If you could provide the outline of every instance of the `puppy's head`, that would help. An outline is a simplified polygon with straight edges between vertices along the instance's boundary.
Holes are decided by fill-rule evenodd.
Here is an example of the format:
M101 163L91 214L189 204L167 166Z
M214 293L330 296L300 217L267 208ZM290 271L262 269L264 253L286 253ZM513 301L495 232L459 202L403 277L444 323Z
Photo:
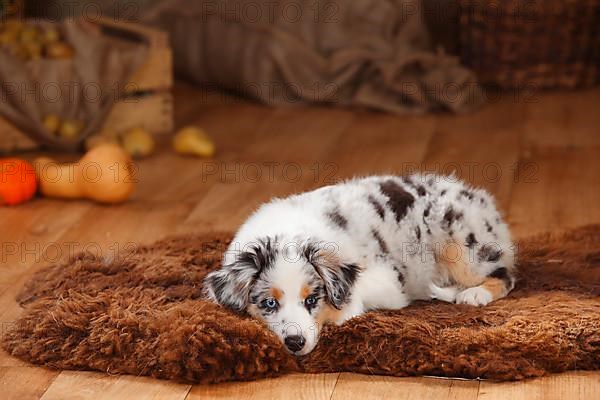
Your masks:
M343 263L336 255L335 246L313 241L279 241L275 238L260 239L236 255L234 261L211 273L206 278L205 283L208 296L218 303L238 311L246 311L253 316L265 322L273 332L277 334L290 352L297 355L307 354L316 346L321 328L324 323L337 320L339 312L348 301L353 284L359 272L359 267L354 264Z

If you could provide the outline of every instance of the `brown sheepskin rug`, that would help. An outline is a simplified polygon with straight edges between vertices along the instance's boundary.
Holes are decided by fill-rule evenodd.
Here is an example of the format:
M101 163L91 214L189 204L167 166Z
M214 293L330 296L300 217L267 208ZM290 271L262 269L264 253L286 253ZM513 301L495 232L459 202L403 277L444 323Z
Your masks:
M26 284L17 299L27 310L4 337L3 346L10 353L29 362L61 369L81 369L140 375L191 382L216 382L232 380L249 380L279 375L292 371L319 372L348 371L399 376L418 375L515 380L573 369L600 369L600 224L557 234L544 234L519 242L520 278L514 291L507 297L482 308L438 302L419 302L399 311L371 312L347 322L343 326L326 328L316 349L308 356L298 359L288 354L275 336L258 322L246 316L235 314L202 299L201 281L207 272L219 266L221 255L231 237L228 233L169 238L135 250L117 259L102 259L89 254L81 254L68 262L41 270Z

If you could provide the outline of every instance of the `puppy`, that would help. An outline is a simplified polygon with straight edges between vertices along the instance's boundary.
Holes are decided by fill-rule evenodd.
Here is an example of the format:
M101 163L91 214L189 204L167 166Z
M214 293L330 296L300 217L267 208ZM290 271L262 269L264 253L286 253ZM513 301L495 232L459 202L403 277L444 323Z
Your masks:
M413 175L409 177L377 176L351 180L309 192L271 201L261 206L240 228L224 256L222 268L209 274L204 282L208 297L218 303L240 312L245 311L267 324L293 355L306 355L316 346L321 328L326 323L340 324L369 310L403 308L414 300L440 299L444 301L481 306L506 295L513 288L515 278L514 251L507 225L503 222L492 197L484 190L472 188L454 178L431 175Z

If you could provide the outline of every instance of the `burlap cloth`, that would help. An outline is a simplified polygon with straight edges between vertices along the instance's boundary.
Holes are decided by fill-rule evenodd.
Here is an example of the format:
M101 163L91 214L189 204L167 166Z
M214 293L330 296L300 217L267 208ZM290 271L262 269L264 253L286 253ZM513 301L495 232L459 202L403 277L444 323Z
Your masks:
M272 105L291 105L313 103L329 103L367 107L400 114L425 112L440 109L462 112L471 110L482 102L482 95L473 74L458 64L457 59L432 51L419 0L316 1L312 0L202 0L193 2L182 0L164 0L150 8L142 19L169 31L174 52L176 73L199 84L239 92Z
M77 149L86 137L98 131L111 107L124 93L123 88L132 74L143 62L146 52L145 46L126 42L118 42L105 37L95 25L82 19L56 23L64 38L74 49L75 56L71 59L42 59L26 62L0 50L0 115L5 118L38 143L51 147L67 150ZM83 122L84 129L76 140L67 140L54 135L47 131L42 124L43 118L50 113L56 114L63 119L74 119ZM33 21L38 25L47 26L55 23L44 21Z

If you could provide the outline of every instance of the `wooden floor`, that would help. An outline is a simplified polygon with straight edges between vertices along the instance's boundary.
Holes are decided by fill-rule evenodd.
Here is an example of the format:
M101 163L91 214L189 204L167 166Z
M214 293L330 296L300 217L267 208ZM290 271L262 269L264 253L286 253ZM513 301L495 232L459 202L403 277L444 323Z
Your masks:
M223 95L209 94L179 84L176 90L176 124L198 123L216 140L220 154L212 161L177 157L166 146L157 155L139 163L137 193L128 204L111 207L95 205L88 202L68 202L40 199L16 208L0 208L0 317L2 334L21 313L13 297L33 270L80 250L112 252L133 243L147 243L171 233L235 228L260 202L274 196L311 188L353 175L388 172L405 173L420 170L448 173L455 171L461 177L494 193L517 238L549 229L557 229L600 221L600 90L521 97L507 96L497 99L476 114L461 116L396 117L377 113L326 108L273 109ZM0 357L0 399L144 399L273 398L336 399L407 398L416 399L600 399L600 373L572 372L514 384L427 378L394 378L350 374L294 375L263 381L205 386L192 386L138 377L88 372L55 371L28 365L1 352Z

